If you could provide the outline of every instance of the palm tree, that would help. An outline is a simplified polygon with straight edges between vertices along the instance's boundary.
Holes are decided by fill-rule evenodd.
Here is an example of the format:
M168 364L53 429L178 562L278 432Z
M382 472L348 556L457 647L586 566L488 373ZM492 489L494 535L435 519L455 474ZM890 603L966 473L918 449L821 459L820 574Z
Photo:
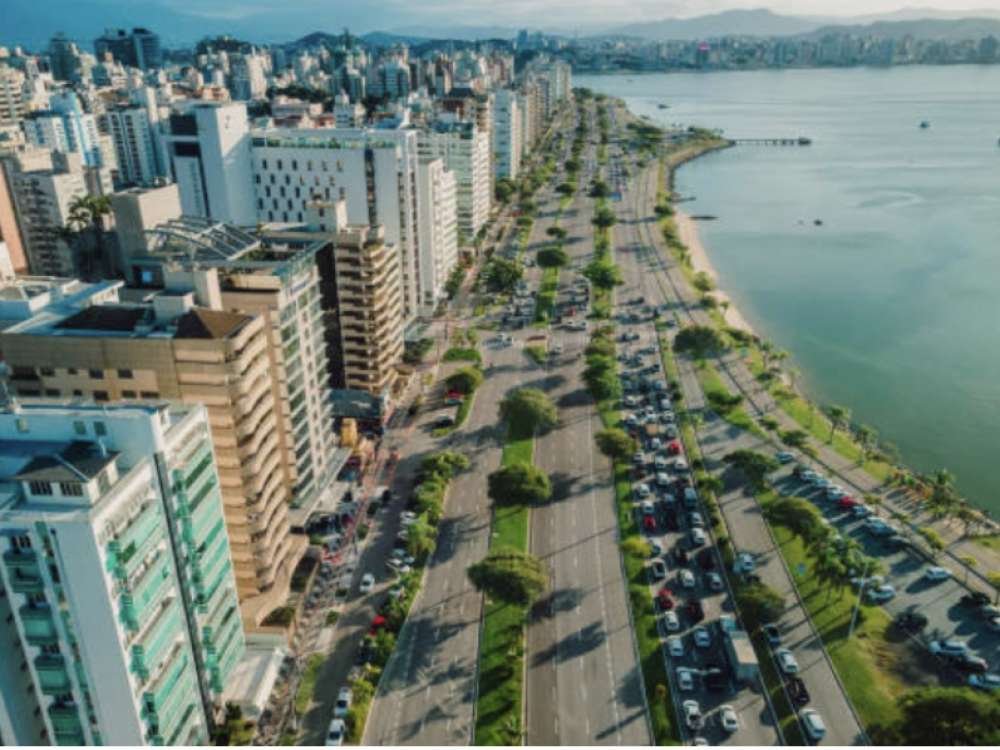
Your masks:
M937 518L948 516L955 512L959 503L959 499L954 488L955 476L946 469L939 469L931 476L931 492L927 502L929 510Z
M864 464L868 459L877 441L877 434L874 429L866 425L859 425L855 434L861 450L860 464Z
M845 426L848 422L850 418L850 410L844 406L834 405L827 406L827 413L830 420L831 428L830 434L828 438L828 443L832 442L835 434L837 430Z
M85 195L75 198L69 206L69 214L64 234L67 239L82 238L88 234L87 246L81 251L81 270L84 277L93 276L95 261L105 261L104 230L104 217L111 213L111 205L108 196Z

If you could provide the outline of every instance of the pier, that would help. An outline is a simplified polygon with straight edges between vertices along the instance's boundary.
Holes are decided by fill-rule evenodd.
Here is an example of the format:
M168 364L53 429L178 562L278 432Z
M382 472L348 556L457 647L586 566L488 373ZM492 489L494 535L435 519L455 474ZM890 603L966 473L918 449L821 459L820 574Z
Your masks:
M796 138L741 138L733 139L733 143L737 145L756 145L779 146L810 146L812 142L811 138L801 136Z

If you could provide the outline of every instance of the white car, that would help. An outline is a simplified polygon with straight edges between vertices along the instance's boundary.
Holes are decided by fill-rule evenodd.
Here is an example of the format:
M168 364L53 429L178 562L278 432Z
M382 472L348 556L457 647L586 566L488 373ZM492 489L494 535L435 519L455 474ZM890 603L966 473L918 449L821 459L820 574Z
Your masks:
M654 559L651 564L652 575L655 580L661 580L665 578L667 574L667 569L665 563L660 559Z
M634 491L637 497L644 499L649 497L651 493L650 488L644 483L640 483L635 486Z
M697 527L690 530L690 537L692 544L696 547L700 547L706 543L707 538L703 529Z
M694 700L685 700L682 705L685 721L688 729L693 731L700 729L703 725L703 719L698 702Z
M550 351L551 355L559 355L563 354L564 349L562 345L558 343L554 345Z
M667 473L663 472L658 472L655 479L657 486L662 487L668 487L670 484L670 479Z
M658 472L662 472L667 470L668 466L667 458L661 455L657 455L654 460L654 467Z
M811 708L807 708L800 711L801 722L809 738L815 742L819 742L825 736L826 728L822 718L818 711Z
M680 628L680 622L677 614L674 610L669 610L663 614L663 627L669 632L677 632Z
M830 500L839 500L847 496L848 494L845 489L837 485L832 485L826 489L826 497Z
M963 641L955 639L947 639L945 640L934 640L930 642L929 649L932 654L940 656L949 656L962 657L970 653L970 649L967 643Z
M681 636L669 636L666 641L669 655L676 658L684 656L685 650Z
M640 509L643 515L655 515L654 507L652 502L647 500L648 501L643 501L640 505Z
M775 458L782 464L786 464L791 462L795 460L795 457L793 453L786 451L781 451L776 454Z
M786 648L778 648L774 653L780 668L785 675L793 675L797 674L799 670L799 666L794 656L790 650Z
M711 635L709 630L703 626L697 626L693 632L693 638L696 646L700 648L707 648L711 646Z
M894 588L891 584L884 584L874 588L867 589L866 595L870 602L875 603L884 603L889 601L895 596L896 592Z
M749 552L742 552L737 555L733 567L735 573L752 573L755 568L755 559Z
M694 677L693 670L685 667L678 667L676 671L677 682L680 690L685 692L694 690Z
M679 573L678 577L680 583L683 588L691 589L695 587L696 583L694 575L690 570L682 569Z
M1000 689L1000 674L996 673L989 673L985 674L972 674L968 679L968 684L972 687L986 691L994 691Z
M725 704L720 707L719 721L722 728L725 732L732 734L736 732L739 728L739 723L735 709L730 704Z
M353 693L351 689L347 687L343 687L339 690L337 699L334 708L334 718L344 718L348 713L352 703Z
M710 572L706 574L706 584L711 591L722 591L724 587L721 576L715 572Z
M924 577L927 581L934 582L938 582L946 580L952 577L952 573L949 569L939 566L931 566L926 569L924 573Z
M346 724L344 720L340 718L335 718L330 723L326 737L325 746L342 746L346 735Z
M872 510L869 506L862 504L854 506L851 510L852 515L856 518L866 518L872 514Z
M806 470L801 472L800 476L803 481L808 484L813 484L815 480L819 479L819 475L815 471L811 470Z
M684 458L679 457L675 459L674 458L673 467L676 472L684 472L688 471L688 464Z
M363 594L369 593L374 589L375 583L375 579L374 575L370 573L363 574L363 576L359 585L359 592Z

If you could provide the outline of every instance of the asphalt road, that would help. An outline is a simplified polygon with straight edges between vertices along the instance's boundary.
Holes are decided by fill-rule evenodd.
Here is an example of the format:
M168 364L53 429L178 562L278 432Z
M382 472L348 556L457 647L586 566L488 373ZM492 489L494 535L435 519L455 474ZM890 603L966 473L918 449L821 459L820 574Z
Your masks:
M638 666L618 543L618 532L610 461L596 450L593 434L601 428L600 419L582 382L583 354L589 334L552 326L549 345L561 344L564 354L552 357L545 368L538 367L539 384L560 408L560 426L536 439L535 463L549 474L553 484L553 501L531 511L530 551L548 564L551 577L550 594L536 607L527 631L526 698L526 743L532 745L647 745L651 743L641 673ZM559 301L569 305L569 290L593 252L592 200L579 195L559 222L568 233L566 248L572 263L561 271ZM541 230L552 224L551 216L558 201L550 200L542 208Z

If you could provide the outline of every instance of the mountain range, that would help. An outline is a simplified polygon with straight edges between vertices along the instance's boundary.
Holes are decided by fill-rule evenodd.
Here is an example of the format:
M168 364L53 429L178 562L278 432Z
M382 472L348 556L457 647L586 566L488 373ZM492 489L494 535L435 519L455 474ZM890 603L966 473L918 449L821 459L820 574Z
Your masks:
M337 34L344 26L369 32L369 41L378 45L409 40L514 38L518 29L500 26L431 26L417 22L414 11L397 19L399 25L380 32L373 25L373 20L385 21L384 15L372 15L373 0L359 3L319 5L314 13L289 12L283 7L246 5L246 14L206 15L183 11L163 2L130 0L127 4L102 0L0 0L3 5L0 44L11 45L20 44L32 50L42 50L54 33L61 30L90 50L94 39L104 28L144 26L159 33L166 47L188 46L202 37L226 34L257 43L289 43L318 28ZM731 10L713 14L586 29L586 36L689 40L736 34L752 36L791 36L822 33L832 30L879 33L891 36L911 35L929 38L950 38L1000 33L1000 9L952 11L921 7L903 9L892 13L854 17L835 17L784 15L765 9ZM579 34L569 29L547 28L541 30L570 38Z

